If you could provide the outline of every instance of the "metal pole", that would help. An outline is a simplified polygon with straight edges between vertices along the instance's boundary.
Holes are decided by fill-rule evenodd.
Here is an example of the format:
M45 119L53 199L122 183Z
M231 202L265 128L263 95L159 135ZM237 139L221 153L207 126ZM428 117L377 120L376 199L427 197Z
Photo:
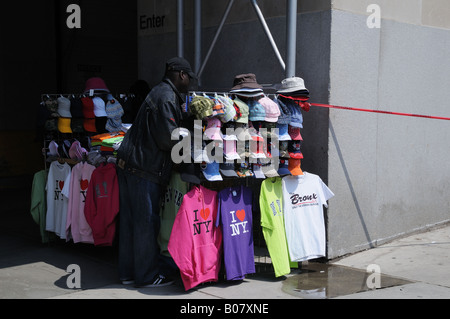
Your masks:
M257 0L252 0L251 2L255 10L261 24L272 46L279 61L284 71L285 69L286 71L286 67L282 57L273 38L262 13L256 1Z
M177 56L182 57L184 57L184 9L183 0L177 0Z
M194 21L195 19L194 32L195 33L194 40L195 44L194 51L194 65L195 71L198 75L199 68L200 70L201 58L201 24L202 26L201 19L201 0L195 0L194 7Z
M212 42L207 53L203 62L197 75L200 78L203 71L207 62L208 61L214 47L220 34L228 15L234 2L234 0L230 0L223 16L216 32Z
M297 19L297 0L287 0L287 21L286 30L287 28L286 37L286 78L295 76L296 62L296 41Z

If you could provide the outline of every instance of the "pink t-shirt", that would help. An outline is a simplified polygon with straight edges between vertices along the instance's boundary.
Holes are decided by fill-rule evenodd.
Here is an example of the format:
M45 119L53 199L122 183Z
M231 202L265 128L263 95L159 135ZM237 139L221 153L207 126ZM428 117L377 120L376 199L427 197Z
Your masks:
M93 171L87 192L84 212L86 219L92 230L93 239L96 246L112 246L115 235L116 227L116 217L119 211L119 189L116 171L115 164L111 163L105 164L103 163Z
M81 162L74 166L72 170L69 187L63 189L63 193L68 199L68 205L66 225L66 235L67 241L73 239L73 243L89 243L93 244L94 242L92 234L92 230L85 218L84 210L88 186L95 167L87 162L83 163Z
M174 223L169 241L168 248L169 252L180 270L182 280L186 291L202 283L206 282L217 281L221 263L222 233L220 227L215 227L217 216L218 207L217 196L217 192L208 189L200 185L196 186L183 196L183 200Z

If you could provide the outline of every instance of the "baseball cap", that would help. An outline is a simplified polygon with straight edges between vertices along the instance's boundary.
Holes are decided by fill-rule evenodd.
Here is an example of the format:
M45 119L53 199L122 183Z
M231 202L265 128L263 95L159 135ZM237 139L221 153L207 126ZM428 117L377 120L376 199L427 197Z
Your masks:
M237 137L234 131L235 129L235 123L233 122L227 122L222 124L222 128L221 129L223 137L223 140L237 140Z
M226 177L238 177L238 176L235 170L235 164L233 163L225 163L227 162L219 164L219 168L220 172Z
M289 124L291 121L291 116L289 108L279 99L277 98L273 100L278 105L280 113L277 123L280 124Z
M301 108L293 101L288 101L287 100L286 105L289 109L291 114L291 120L289 124L291 126L303 128L303 117L301 112Z
M190 77L196 79L197 77L193 71L192 70L190 63L185 59L181 57L176 57L169 59L166 63L166 71L182 71L186 72L189 76Z
M213 140L218 140L222 141L223 137L221 131L221 122L219 118L215 117L211 117L207 119L207 126L205 130L205 134L208 139Z
M237 176L242 178L245 177L250 177L254 176L254 174L252 170L249 168L251 167L248 161L243 161L239 166L237 170L236 171Z
M250 98L247 102L248 107L249 111L249 120L252 121L264 121L266 116L266 112L265 109L262 104L255 100L251 99Z
M49 147L49 152L46 154L49 156L57 156L59 155L58 150L58 145L53 139L49 144L48 149Z
M94 97L92 100L94 105L94 109L93 110L96 117L107 117L106 108L105 102L104 102L102 98L98 97Z
M223 116L220 117L221 121L225 123L233 120L236 115L236 110L233 105L233 100L231 100L231 98L223 96L218 96L218 99L222 104L224 108L224 112Z
M224 156L226 159L227 160L231 160L240 159L240 157L238 153L237 154L236 141L232 140L226 140L223 142L224 152Z
M262 171L266 177L278 177L279 175L272 161L270 161L267 163L262 165L261 167Z
M82 160L83 156L83 154L86 154L87 156L87 151L81 146L80 142L76 140L76 141L73 142L69 150L69 156L71 159L75 159Z
M58 130L62 133L72 133L71 124L71 118L65 118L62 117L58 118Z
M220 164L215 161L213 161L209 163L203 163L201 167L204 177L209 181L222 181L223 179L219 171L219 165Z
M192 100L189 104L189 110L195 117L197 119L201 120L205 118L209 117L213 115L213 110L214 102L210 99L206 97L202 96L197 96L197 95L192 98Z
M82 109L83 115L85 119L90 119L95 118L94 108L94 104L91 98L89 97L83 97L82 99L81 97L82 105Z
M299 175L303 175L303 172L300 167L301 165L301 161L300 159L296 159L290 158L288 161L288 168L292 175L296 176Z
M288 147L289 157L295 159L302 159L303 157L303 155L301 151L301 141L296 141L292 140L294 141L289 141Z
M266 96L262 98L257 101L264 107L265 111L265 121L268 122L277 122L280 114L280 111L278 105L272 100Z
M292 140L303 140L303 139L300 133L300 128L298 127L294 127L290 125L288 127L288 131L290 136Z
M288 167L288 161L289 160L280 158L278 171L277 171L280 176L285 175L291 175L291 173Z
M84 117L82 109L83 109L83 104L82 106L81 98L77 97L72 97L70 100L70 112L72 116L72 118L82 118Z
M70 111L70 107L71 103L69 99L61 96L60 98L59 96L57 100L58 104L58 114L62 117L68 118L72 118L71 112Z
M265 177L265 176L262 170L262 164L258 162L259 163L253 163L253 170L254 176L255 178L264 179Z
M234 102L234 103L239 109L241 116L237 119L236 120L237 123L248 123L249 109L248 105L240 99L237 97L233 100Z
M85 131L88 132L97 132L96 126L96 122L95 118L85 118L83 122L83 126Z
M288 124L281 124L277 123L278 133L279 131L278 140L281 141L288 141L292 139L288 132ZM298 132L300 131L299 129Z

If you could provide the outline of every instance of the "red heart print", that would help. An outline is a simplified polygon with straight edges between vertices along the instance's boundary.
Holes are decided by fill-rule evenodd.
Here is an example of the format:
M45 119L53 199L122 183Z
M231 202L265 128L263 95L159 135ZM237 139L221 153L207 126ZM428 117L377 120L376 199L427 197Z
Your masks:
M209 218L210 213L210 209L208 208L204 209L201 209L200 213L201 217L205 220L207 220L208 216Z
M80 180L80 187L82 191L83 189L83 191L87 189L88 188L88 184L89 184L88 180L84 179Z
M239 209L236 213L237 218L242 222L244 221L246 214L244 209L240 210Z
M62 190L64 186L64 181L59 181L59 189Z

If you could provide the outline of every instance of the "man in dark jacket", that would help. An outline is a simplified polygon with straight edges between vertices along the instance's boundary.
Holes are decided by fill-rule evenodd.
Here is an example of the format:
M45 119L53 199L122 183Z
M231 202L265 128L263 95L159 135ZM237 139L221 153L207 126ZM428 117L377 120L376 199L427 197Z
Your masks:
M119 276L124 284L134 284L138 287L152 287L165 286L172 283L166 271L157 241L160 227L160 220L159 213L161 192L164 186L168 184L172 169L171 149L178 141L171 138L172 131L178 128L184 116L182 93L188 93L189 82L195 75L192 71L190 64L183 58L172 58L166 62L166 70L164 79L150 91L140 109L132 126L125 136L118 151L117 160L120 195L119 262Z

